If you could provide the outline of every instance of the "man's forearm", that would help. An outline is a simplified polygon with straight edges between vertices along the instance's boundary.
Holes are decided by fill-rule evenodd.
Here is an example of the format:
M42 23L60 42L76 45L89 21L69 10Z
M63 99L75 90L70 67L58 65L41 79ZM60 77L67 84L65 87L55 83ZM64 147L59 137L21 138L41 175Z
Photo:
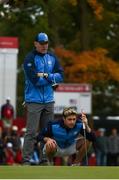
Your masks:
M91 129L87 123L86 122L85 127L87 132L90 133L91 131Z

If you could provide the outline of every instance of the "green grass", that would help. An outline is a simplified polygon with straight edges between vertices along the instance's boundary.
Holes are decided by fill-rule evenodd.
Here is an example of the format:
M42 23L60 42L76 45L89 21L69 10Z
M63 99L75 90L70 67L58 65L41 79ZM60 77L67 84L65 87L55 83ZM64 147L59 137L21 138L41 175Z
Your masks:
M95 167L89 166L91 167L75 166L0 166L0 179L119 179L119 167Z

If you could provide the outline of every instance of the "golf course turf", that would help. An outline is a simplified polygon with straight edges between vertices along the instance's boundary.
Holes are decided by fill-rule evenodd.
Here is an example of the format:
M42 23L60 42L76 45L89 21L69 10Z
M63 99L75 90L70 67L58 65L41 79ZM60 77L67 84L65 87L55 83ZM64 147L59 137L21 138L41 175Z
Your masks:
M119 167L106 167L82 166L0 166L0 179L119 179Z

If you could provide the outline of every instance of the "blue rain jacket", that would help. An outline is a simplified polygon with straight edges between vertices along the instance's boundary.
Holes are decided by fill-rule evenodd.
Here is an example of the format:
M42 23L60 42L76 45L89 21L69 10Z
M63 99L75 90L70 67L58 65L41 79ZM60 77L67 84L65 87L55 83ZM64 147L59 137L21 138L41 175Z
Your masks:
M42 54L39 53L35 50L31 51L26 57L24 61L25 82L25 102L44 103L54 102L54 91L52 85L54 82L55 81L57 83L61 83L63 80L63 70L57 58L54 54L50 53ZM37 77L37 73L48 73L48 78L41 77Z

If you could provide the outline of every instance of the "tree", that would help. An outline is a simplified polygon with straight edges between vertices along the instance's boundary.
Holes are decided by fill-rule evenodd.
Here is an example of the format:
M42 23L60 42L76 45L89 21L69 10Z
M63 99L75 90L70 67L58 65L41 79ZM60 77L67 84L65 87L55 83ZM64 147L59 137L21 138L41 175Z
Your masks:
M119 96L118 87L119 89L119 64L115 62L110 58L109 59L107 50L99 48L94 50L95 51L87 51L80 53L76 53L73 51L66 50L61 48L56 48L55 51L62 61L61 61L64 68L65 74L65 82L69 83L73 82L74 83L88 83L92 84L93 88L93 113L97 115L100 115L100 113L103 115L115 114L119 114L118 110L119 106L118 100Z
M90 40L89 32L89 28L90 20L89 16L88 5L93 9L93 13L94 13L96 18L99 20L103 19L102 18L102 14L103 8L102 4L97 2L97 0L79 0L81 1L75 0L70 0L70 2L73 6L77 6L77 10L79 10L79 16L78 14L79 19L78 24L80 31L80 37L81 49L82 51L90 49L90 45L89 38Z
M107 56L107 50L99 48L94 50L95 51L85 51L79 54L74 52L75 51L71 51L60 48L56 48L55 50L57 54L62 60L63 61L62 64L63 64L66 76L66 82L85 83L91 83L97 86L106 85L111 85L111 83L115 82L119 82L119 64L115 62Z

